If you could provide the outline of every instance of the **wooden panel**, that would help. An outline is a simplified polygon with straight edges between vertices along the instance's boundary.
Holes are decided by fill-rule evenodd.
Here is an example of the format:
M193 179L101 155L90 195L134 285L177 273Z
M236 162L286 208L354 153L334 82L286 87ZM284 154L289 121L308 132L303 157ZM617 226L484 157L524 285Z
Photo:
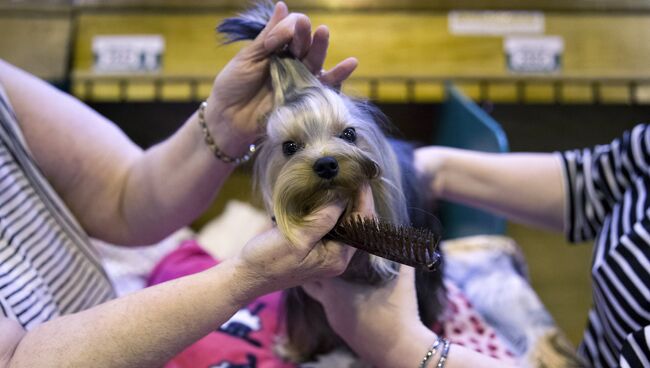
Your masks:
M216 13L208 15L172 15L138 14L81 14L78 20L78 33L75 43L75 55L74 70L90 71L92 67L92 38L97 35L142 34L159 34L165 37L165 53L163 61L163 73L170 74L194 74L215 75L236 52L240 45L220 46L214 32L214 28L218 22L225 14Z
M330 49L326 68L349 56L355 56L361 61L355 76L461 76L465 75L508 76L503 50L503 38L495 36L459 36L448 33L446 13L371 12L367 13L314 11L310 13L314 28L320 24L327 24L331 31ZM232 12L207 12L203 14L170 14L146 12L119 14L96 12L81 12L78 24L79 33L75 41L74 70L89 71L92 65L91 42L93 36L112 34L159 34L165 37L166 49L162 74L168 75L185 74L215 75L236 52L241 45L220 46L213 29L219 21ZM562 76L607 76L650 75L650 44L644 41L650 38L650 15L584 13L586 14L550 13L546 15L546 34L563 36L565 43ZM388 100L403 100L407 94L404 87L381 86L379 96ZM563 93L567 100L587 101L581 88L569 88ZM514 93L502 91L495 96L501 101L509 99ZM525 93L538 100L547 100L548 90L538 99L533 89ZM370 87L358 85L362 92L368 95ZM422 96L416 89L415 99L423 100ZM479 91L471 91L471 97L479 97Z
M0 11L0 57L40 77L51 80L62 81L66 76L66 72L71 34L71 19L69 14L56 12L33 15L26 13L7 11Z
M448 31L446 14L438 13L372 13L368 14L315 12L311 14L313 25L326 24L332 29L330 60L336 61L351 55L360 59L359 75L432 75L487 74L503 75L506 71L501 37L474 37L450 35ZM212 13L207 15L103 14L82 14L79 19L79 34L76 41L75 69L88 70L91 65L91 40L94 35L109 34L162 34L166 39L165 73L214 73L237 51L238 46L219 46L213 32L216 25L227 13ZM561 36L565 39L564 74L650 74L650 45L644 41L650 38L650 16L638 15L576 15L552 13L547 15L547 34Z
M593 11L620 10L629 11L650 9L650 4L643 0L575 0L571 1L561 0L450 0L403 0L399 1L387 0L290 0L286 1L290 6L304 9L351 10L361 11L366 10L396 10L427 10L482 9L553 10L568 10L577 11L588 10ZM242 2L237 0L213 0L209 1L201 0L73 0L78 7L111 8L143 8L147 9L174 8L190 9L197 8L237 8L241 7Z
M526 86L525 91L525 98L527 102L536 103L549 103L554 101L554 94L553 85L546 83L539 83Z
M490 100L494 102L502 102L515 101L517 98L517 89L516 85L512 84L494 84L489 91Z
M565 41L564 66L563 73L568 74L603 75L650 74L650 45L646 42L650 36L650 15L585 15L551 14L546 17L546 33L552 35L561 35Z

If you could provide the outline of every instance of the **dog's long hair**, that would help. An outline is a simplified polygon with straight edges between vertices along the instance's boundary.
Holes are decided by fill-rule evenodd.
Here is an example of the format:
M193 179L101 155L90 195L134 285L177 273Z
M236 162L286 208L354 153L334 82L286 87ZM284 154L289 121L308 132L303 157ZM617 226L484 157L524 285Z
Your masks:
M431 226L421 206L429 201L419 196L417 179L412 163L412 147L402 142L388 140L381 127L388 122L379 111L367 102L352 99L320 83L302 63L286 53L271 55L270 72L275 104L266 121L266 133L255 161L254 180L268 212L286 237L291 241L295 240L294 228L308 226L308 214L335 200L345 200L348 204L348 214L360 188L367 182L371 186L377 215L383 220L399 225ZM287 338L284 351L288 358L297 362L308 361L345 345L331 329L321 306L298 287L284 291L283 307ZM394 277L398 268L397 264L358 250L341 278L377 288ZM254 38L261 32L272 14L273 6L272 2L263 2L235 18L226 19L217 30L226 35L229 42ZM417 274L420 314L425 324L432 325L443 308L444 296L440 267L434 272Z

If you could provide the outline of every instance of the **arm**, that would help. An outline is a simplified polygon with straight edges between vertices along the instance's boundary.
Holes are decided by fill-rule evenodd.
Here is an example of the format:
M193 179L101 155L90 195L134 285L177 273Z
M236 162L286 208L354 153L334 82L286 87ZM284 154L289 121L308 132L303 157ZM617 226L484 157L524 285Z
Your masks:
M218 161L206 146L195 114L169 139L144 152L136 146L112 123L76 99L59 91L40 80L0 60L0 82L6 90L29 146L39 167L90 235L116 244L142 244L153 243L194 219L209 205L224 182L233 170L233 165ZM268 55L286 44L295 55L300 55L312 70L321 70L327 47L328 31L324 26L317 29L312 40L309 20L304 15L288 13L284 3L278 3L273 17L258 38L239 52L217 77L208 102L206 120L218 147L231 156L241 156L260 133L259 119L271 106L271 90L267 85ZM356 60L348 59L321 77L327 83L338 84L349 75L356 65Z
M502 214L514 220L558 230L564 229L570 241L583 241L595 237L605 218L615 204L620 201L629 186L638 184L638 179L647 177L650 167L650 126L639 125L608 144L579 150L572 150L556 154L513 153L507 154L495 154L469 151L440 147L425 147L416 151L415 160L417 169L427 177L430 188L436 197L475 206Z
M418 171L425 175L435 198L458 202L498 213L514 220L561 231L565 222L565 192L560 159L552 154L519 153L499 154L469 151L442 147L426 147L416 150L415 161Z
M306 284L302 287L323 306L333 330L366 362L378 368L408 368L418 366L425 354L436 339L436 334L423 325L418 314L414 283L414 273L412 268L402 265L399 278L383 288L370 288L349 283L339 279L327 279ZM453 343L450 348L446 368L458 368L467 367L478 368L507 367L504 363ZM435 356L431 357L427 367L435 367L441 353L440 347Z
M241 288L237 281L243 281L239 264L234 261L227 261L212 269L156 286L76 314L59 317L28 332L16 330L20 327L14 321L4 320L4 324L13 324L14 331L13 346L0 346L14 353L5 355L11 358L0 367L85 367L89 366L122 367L148 367L161 366L176 353L216 328L243 306L247 297L255 295L255 283L248 281Z
M380 368L407 368L417 366L436 339L436 334L423 325L419 317L415 287L415 274L413 268L402 265L398 277L383 287L372 287L347 282L339 278L324 279L303 284L303 289L323 306L330 326L365 362ZM478 368L506 367L503 363L458 345L452 344L448 356L446 367L451 368L471 367ZM360 215L366 217L374 217L374 204L370 187L365 187L358 199L355 210ZM439 347L437 354L429 359L428 367L434 367L442 353Z
M294 286L318 277L334 276L343 272L354 252L351 248L330 241L324 242L319 239L332 228L345 208L344 204L336 204L324 208L313 214L309 228L298 229L298 241L290 244L277 229L272 229L250 241L239 257L226 261L211 269L152 287L79 313L60 317L26 332L11 320L0 318L0 368L33 367L148 367L161 366L170 358L192 343L220 326L251 299L272 291Z

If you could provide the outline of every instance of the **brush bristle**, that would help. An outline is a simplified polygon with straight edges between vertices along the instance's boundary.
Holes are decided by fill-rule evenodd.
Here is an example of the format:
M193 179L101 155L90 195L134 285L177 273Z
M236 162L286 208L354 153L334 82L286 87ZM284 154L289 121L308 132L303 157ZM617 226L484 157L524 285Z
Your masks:
M425 268L430 271L434 270L440 259L440 255L437 250L440 236L433 233L428 229L400 226L375 219L366 219L359 216L354 216L337 224L328 234L328 238L343 242L349 245L374 255L417 268Z

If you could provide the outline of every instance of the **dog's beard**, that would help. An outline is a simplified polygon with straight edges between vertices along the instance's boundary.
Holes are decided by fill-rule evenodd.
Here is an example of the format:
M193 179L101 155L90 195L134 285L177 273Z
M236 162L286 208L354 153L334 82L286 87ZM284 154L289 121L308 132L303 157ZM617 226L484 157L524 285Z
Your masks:
M348 213L359 190L363 184L378 177L381 173L378 164L363 154L339 153L332 156L338 161L339 172L333 179L324 179L315 174L313 167L315 157L295 157L286 164L277 176L273 190L273 211L278 226L291 242L296 240L295 228L309 227L311 222L309 215L328 204L337 201L342 201L347 204Z
M380 166L373 160L359 150L349 151L330 155L337 160L339 167L339 172L333 179L324 179L315 174L313 167L315 158L306 156L292 158L280 172L276 179L273 191L273 209L277 225L290 241L296 241L297 237L295 233L295 228L309 228L311 221L310 214L330 203L337 201L341 201L347 205L342 217L350 213L360 188L365 184L380 180L381 173ZM397 268L395 264L378 257L362 252L357 252L350 263L342 278L349 281L366 284L377 285L391 278Z

